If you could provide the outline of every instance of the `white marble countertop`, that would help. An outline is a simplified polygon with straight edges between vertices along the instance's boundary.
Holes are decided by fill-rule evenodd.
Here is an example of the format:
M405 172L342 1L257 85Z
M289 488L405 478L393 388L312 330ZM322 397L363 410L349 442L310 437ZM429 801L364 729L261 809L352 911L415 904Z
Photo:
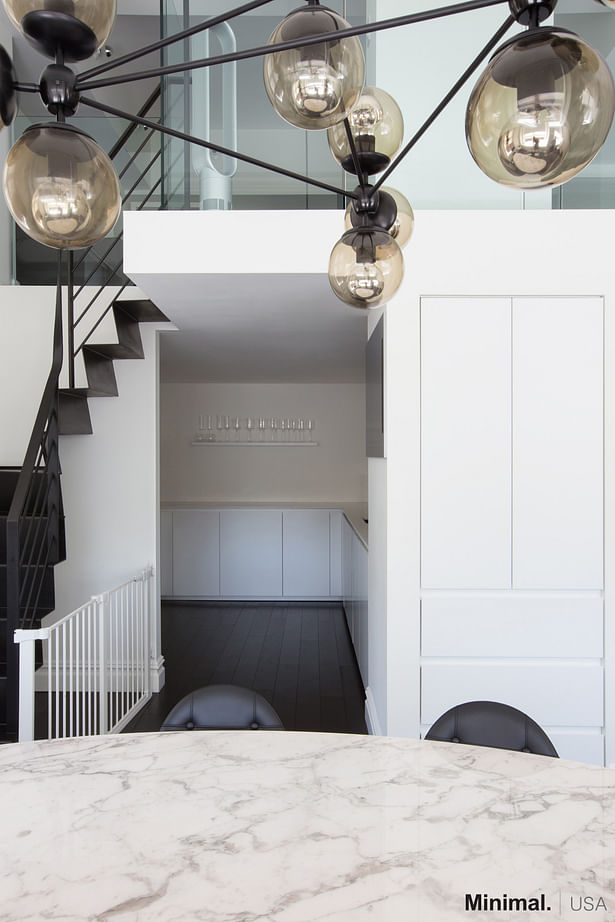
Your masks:
M537 756L452 744L352 735L243 731L121 735L75 740L0 746L1 809L0 920L82 922L150 922L447 922L453 920L589 919L604 922L615 920L615 771ZM541 900L552 909L466 910L466 893L473 899Z
M168 510L211 509L215 510L232 509L255 509L260 510L273 509L277 510L292 509L334 509L342 512L366 549L368 548L368 525L365 520L368 516L368 503L333 502L287 502L161 502L161 510Z

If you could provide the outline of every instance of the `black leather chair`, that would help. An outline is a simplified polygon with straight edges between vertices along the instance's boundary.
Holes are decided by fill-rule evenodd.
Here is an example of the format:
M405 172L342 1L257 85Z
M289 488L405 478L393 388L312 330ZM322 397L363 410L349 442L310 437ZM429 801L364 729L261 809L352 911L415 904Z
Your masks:
M424 739L460 743L519 751L554 757L558 757L556 750L546 734L535 721L519 710L511 706L497 702L487 701L473 701L458 705L448 710L435 722L426 735Z
M165 719L161 727L161 731L222 729L243 730L255 729L284 730L284 727L276 711L263 696L252 690L238 686L220 684L203 687L188 694L173 707Z

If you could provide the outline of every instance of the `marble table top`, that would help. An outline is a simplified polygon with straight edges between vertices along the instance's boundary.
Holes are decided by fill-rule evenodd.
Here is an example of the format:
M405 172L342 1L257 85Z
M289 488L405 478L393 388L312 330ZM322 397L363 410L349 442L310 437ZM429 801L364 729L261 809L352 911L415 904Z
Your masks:
M615 920L615 771L537 756L483 748L394 738L310 733L246 731L122 735L0 746L0 920L69 922L155 920L159 922L445 922L449 920Z

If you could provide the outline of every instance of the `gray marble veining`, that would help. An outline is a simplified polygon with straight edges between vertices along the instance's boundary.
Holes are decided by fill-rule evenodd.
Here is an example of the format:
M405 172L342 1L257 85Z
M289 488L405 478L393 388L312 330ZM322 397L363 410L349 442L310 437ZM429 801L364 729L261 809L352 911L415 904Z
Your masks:
M615 921L615 772L590 766L505 751L390 738L327 734L255 732L197 732L129 735L0 747L1 806L0 920L86 922L92 920L178 922L444 922L451 920L583 919ZM497 901L485 910L487 898Z

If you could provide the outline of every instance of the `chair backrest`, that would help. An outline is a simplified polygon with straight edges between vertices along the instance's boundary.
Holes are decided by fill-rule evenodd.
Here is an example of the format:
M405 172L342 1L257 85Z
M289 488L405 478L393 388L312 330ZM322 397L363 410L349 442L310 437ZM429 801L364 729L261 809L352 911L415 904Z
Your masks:
M427 740L446 741L526 752L554 757L558 757L556 750L546 734L535 721L518 709L502 703L489 701L472 701L455 706L443 714L433 725L425 736Z
M173 707L165 719L161 727L161 731L185 730L228 729L260 729L283 730L284 727L276 711L263 696L252 690L238 686L221 684L202 687L188 694Z

